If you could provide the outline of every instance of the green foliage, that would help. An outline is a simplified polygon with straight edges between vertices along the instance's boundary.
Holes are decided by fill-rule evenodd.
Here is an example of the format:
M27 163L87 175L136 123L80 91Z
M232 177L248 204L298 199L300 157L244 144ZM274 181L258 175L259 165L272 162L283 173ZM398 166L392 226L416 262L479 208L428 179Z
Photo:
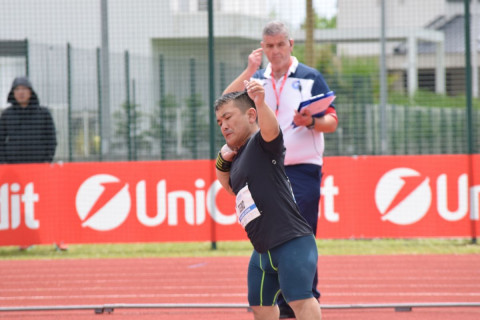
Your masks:
M412 97L408 97L407 95L396 92L389 93L389 103L398 105L413 106L438 107L457 108L465 108L466 104L466 98L464 95L460 96L450 96L439 94L424 90L418 90ZM480 109L480 99L473 99L472 103L474 108Z
M177 128L177 110L181 107L177 101L177 97L172 94L167 94L160 102L150 118L150 129L147 134L155 143L159 141L161 150L162 158L171 157L178 156L178 150L176 150L178 130L181 129L182 139L182 145L191 153L190 157L194 159L198 157L198 145L200 142L209 141L209 127L207 107L204 102L201 95L197 93L190 96L185 99L186 110L183 110L181 116L181 128Z
M304 63L305 61L305 46L303 45L294 44L292 55L296 57L300 63L301 62Z
M185 141L184 143L191 152L193 159L198 159L198 144L202 141L209 141L209 130L208 111L200 93L194 93L185 100L187 107L187 113L185 116L185 123L183 130Z
M325 17L321 17L316 14L315 15L315 29L335 29L337 26L337 16L333 16L333 17L329 19Z
M153 114L149 117L150 121L150 130L147 131L147 134L153 142L154 144L158 144L160 149L161 159L166 159L168 154L175 154L167 151L175 148L176 125L176 111L179 106L175 95L171 94L167 94L158 102L158 107L154 109Z
M320 16L314 11L313 15L314 19L314 29L335 29L337 26L337 17L335 16L331 17L333 18L322 17ZM301 29L305 29L305 23L301 24Z
M144 115L143 113L139 111L139 105L125 102L121 105L121 109L116 111L112 114L115 127L114 131L116 136L121 138L122 141L113 142L111 147L119 149L125 146L129 149L129 153L136 153L137 150L148 150L151 148L151 144L148 139L148 131L142 129L141 125Z
M203 105L204 105L204 100L203 102L201 94L197 93L194 94L185 99L186 104L189 110L190 111L192 111L199 110L197 109Z

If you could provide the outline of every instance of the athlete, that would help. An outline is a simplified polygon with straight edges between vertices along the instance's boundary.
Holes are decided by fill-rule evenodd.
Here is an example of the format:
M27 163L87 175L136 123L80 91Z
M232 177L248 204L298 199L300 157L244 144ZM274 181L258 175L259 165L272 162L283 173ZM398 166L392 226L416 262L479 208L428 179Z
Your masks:
M244 81L246 91L227 93L215 101L215 110L217 122L226 141L217 158L216 167L217 178L225 189L236 196L236 209L239 222L245 230L254 248L248 268L248 301L256 320L271 320L280 318L277 297L281 292L293 310L297 319L304 320L322 319L320 307L311 290L311 286L317 267L318 254L315 240L312 230L300 213L292 192L284 167L285 148L283 142L283 134L274 113L265 102L265 93L263 85L256 81Z
M262 35L261 47L252 51L248 58L248 63L246 69L225 89L224 93L242 90L244 80L259 80L265 87L265 102L275 113L283 133L286 150L285 163L285 170L291 182L296 201L301 213L316 235L319 215L320 188L322 175L324 143L324 133L330 133L335 131L338 125L337 113L334 106L330 105L323 115L313 115L305 109L301 113L297 110L300 102L321 94L327 94L331 91L320 72L298 61L292 54L294 43L285 24L279 21L272 21L265 25ZM285 302L281 295L278 300L280 309L280 318L294 318L293 312ZM312 291L316 299L320 299L320 293L317 288L317 273L312 282ZM260 69L263 55L268 59L267 67Z

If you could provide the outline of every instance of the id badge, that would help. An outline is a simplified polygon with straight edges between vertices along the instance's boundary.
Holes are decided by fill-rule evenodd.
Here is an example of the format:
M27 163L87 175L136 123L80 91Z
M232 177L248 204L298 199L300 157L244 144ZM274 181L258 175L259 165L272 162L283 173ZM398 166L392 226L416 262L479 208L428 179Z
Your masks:
M247 184L247 185L240 190L237 194L236 199L236 211L239 222L244 229L248 223L257 218L261 215L253 199Z

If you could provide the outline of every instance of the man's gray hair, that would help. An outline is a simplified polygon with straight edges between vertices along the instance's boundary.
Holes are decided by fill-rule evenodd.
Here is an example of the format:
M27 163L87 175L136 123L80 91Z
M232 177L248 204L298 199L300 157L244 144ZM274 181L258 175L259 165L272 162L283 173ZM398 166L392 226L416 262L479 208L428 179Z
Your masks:
M286 38L290 40L289 31L287 27L283 22L279 21L271 21L265 25L262 35L265 36L274 36L279 34L283 34Z

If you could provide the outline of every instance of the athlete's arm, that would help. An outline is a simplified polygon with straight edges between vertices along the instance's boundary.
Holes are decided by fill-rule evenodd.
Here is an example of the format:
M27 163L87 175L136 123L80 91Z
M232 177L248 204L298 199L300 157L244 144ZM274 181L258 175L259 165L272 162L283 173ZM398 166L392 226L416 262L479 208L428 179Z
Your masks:
M230 173L229 171L220 171L217 167L216 170L216 175L223 188L229 193L233 195L235 195L229 183ZM230 162L231 164L236 153L235 151L232 151L226 144L221 148L220 153L224 161Z
M229 183L230 172L223 172L216 169L216 175L218 180L224 189L230 194L235 195Z
M279 124L276 117L274 113L271 109L265 102L265 93L263 85L257 81L254 80L250 81L245 81L245 87L247 91L249 96L254 102L256 107L258 119L258 124L260 128L260 133L264 141L269 142L273 140L278 136L280 131Z

